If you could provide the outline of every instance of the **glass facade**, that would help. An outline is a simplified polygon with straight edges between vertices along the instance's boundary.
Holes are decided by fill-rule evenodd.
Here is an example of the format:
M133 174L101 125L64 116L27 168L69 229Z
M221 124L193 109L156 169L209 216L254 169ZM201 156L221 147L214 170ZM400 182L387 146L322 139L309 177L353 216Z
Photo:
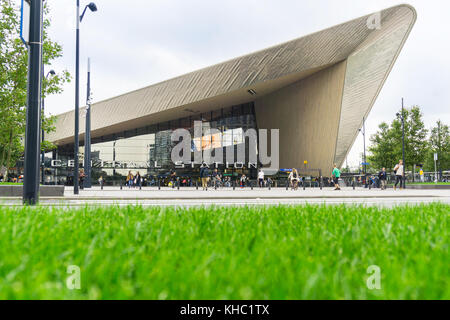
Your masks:
M194 150L201 150L212 149L213 155L219 147L223 149L223 165L217 165L220 172L226 176L239 176L244 173L251 178L256 178L258 163L248 165L250 143L245 138L244 133L249 129L257 129L253 102L238 105L177 119L124 132L92 139L91 144L92 174L92 183L96 184L101 175L109 185L123 183L130 170L134 175L138 172L144 177L146 185L156 185L158 179L166 184L170 173L174 171L184 181L192 181L198 178L200 164L187 164L182 168L171 160L172 149L179 142L171 142L172 131L182 128L188 130L192 136L191 158L194 163ZM46 172L46 183L53 184L73 184L73 144L58 148L52 155L48 155L45 162ZM234 161L238 161L237 150L245 142L245 161L236 166L234 162L226 165L226 150L230 148L234 149ZM203 134L201 138L194 138L194 121L201 121ZM221 135L213 135L206 133L211 129L217 129ZM81 145L79 155L82 164L84 156L84 147ZM212 164L209 168L213 169L217 166Z

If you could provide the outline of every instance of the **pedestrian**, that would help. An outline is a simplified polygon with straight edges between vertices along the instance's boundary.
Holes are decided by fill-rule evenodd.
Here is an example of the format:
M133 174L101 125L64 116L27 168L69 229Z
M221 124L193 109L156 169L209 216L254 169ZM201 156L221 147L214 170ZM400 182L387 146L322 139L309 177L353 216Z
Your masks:
M215 188L219 187L220 186L221 178L217 168L215 168L212 174L213 181Z
M419 172L420 180L423 184L424 181L424 172L422 167Z
M129 172L126 179L126 185L130 188L132 187L133 183L134 177L131 171L129 171Z
M209 171L207 166L203 166L202 164L202 167L200 169L200 176L203 190L207 190L208 185Z
M404 168L403 161L399 159L399 163L394 167L394 171L396 178L394 188L395 191L399 182L400 184L400 189L403 189L403 178Z
M291 187L293 190L297 190L298 188L299 176L297 170L294 168L293 168L288 177Z
M177 175L175 170L171 170L170 177L171 186L174 187L175 187L177 179Z
M81 190L84 190L84 184L85 176L86 176L83 169L80 169L79 176L79 185Z
M385 190L386 188L387 176L386 169L383 167L381 171L379 172L378 177L381 184L381 190Z
M261 168L258 173L258 180L259 186L260 188L264 187L264 173Z
M139 171L138 171L135 177L134 178L134 183L135 187L137 187L141 188L142 182L142 178Z
M100 176L98 180L99 184L101 188L102 190L103 188L104 181L103 176Z
M335 190L341 190L339 185L339 181L340 175L341 174L339 169L338 169L336 164L334 164L334 168L332 172L333 179L335 187L334 191Z
M246 175L244 174L243 173L240 179L241 188L245 188L246 180Z

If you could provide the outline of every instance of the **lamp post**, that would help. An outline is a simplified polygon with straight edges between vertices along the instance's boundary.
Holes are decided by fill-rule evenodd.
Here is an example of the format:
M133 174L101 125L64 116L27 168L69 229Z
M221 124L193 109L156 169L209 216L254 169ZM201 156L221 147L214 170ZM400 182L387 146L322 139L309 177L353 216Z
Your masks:
M45 103L45 98L43 94L42 96L41 109L42 109L41 114L41 119L40 123L41 127L41 143L43 146L45 132L43 124L44 119ZM45 151L43 148L41 151L41 161L42 171L41 184L44 185L45 179L44 181L45 171L45 162L44 164L45 158ZM47 80L49 76L50 75L54 76L56 74L54 70L51 70L46 74L45 79Z
M437 162L438 166L437 168L438 172L438 181L442 181L442 174L440 162L441 154L441 120L439 120L437 124L438 124L438 158Z
M79 181L78 183L79 175L79 161L78 157L79 147L79 60L80 28L80 24L82 21L88 7L92 12L98 11L96 5L92 2L85 7L83 12L80 17L80 0L77 0L77 11L76 16L77 20L76 25L76 61L75 84L75 117L74 150L74 193L75 195L79 194Z
M85 173L86 174L85 185L86 188L91 188L91 122L90 118L91 112L91 100L90 77L90 59L88 59L87 87L86 113L85 141L84 163Z
M42 59L43 5L42 1L36 0L29 2L30 8L29 47L29 63L27 89L26 131L25 138L24 174L23 195L23 203L31 205L38 203L39 197L39 168L40 140L39 127L41 95L42 67L41 69Z
M365 117L363 117L363 128L358 130L362 133L363 139L363 167L364 181L365 187L367 183L366 172L366 168L367 164L366 159L366 150L365 133Z
M402 97L402 105L401 114L397 113L397 116L399 116L401 120L402 124L402 153L403 169L403 173L402 178L403 186L404 190L406 187L405 170L406 172L405 153L405 133L404 114L404 100Z

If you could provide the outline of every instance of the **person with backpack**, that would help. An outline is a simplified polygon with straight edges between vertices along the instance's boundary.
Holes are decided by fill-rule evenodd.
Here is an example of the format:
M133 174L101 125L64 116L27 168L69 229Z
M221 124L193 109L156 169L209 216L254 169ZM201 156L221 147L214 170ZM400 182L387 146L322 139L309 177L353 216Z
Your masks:
M385 168L381 168L383 169L379 172L378 177L381 184L381 190L385 190L386 189L387 175L386 170Z
M394 188L395 191L399 182L400 184L400 189L403 189L403 178L404 168L403 161L399 159L399 163L394 167L394 171L396 178Z
M335 187L334 191L335 190L341 190L339 184L339 180L341 173L339 169L338 169L336 164L334 164L334 168L332 172L333 179Z
M202 166L200 169L200 176L203 190L207 190L208 184L209 175L209 171L207 166Z

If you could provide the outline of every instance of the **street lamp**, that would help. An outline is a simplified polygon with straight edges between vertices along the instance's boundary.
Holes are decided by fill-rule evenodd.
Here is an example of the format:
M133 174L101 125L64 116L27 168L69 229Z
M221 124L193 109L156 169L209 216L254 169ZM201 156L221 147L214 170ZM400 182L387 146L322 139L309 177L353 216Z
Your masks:
M363 139L363 165L364 182L365 186L367 184L366 171L367 162L366 161L366 151L365 134L365 117L363 117L363 128L358 130L362 133Z
M42 95L41 108L42 109L41 114L41 119L40 123L41 127L41 144L43 147L44 139L44 135L45 133L43 124L45 107L45 100L44 95ZM43 148L41 151L41 158L42 174L41 181L42 185L44 185L45 165L44 163L45 159L45 151ZM51 70L46 74L45 79L47 80L49 76L49 75L54 76L56 74L54 70Z
M75 195L79 194L79 161L78 157L79 141L79 59L80 29L80 22L82 22L85 13L88 7L92 12L97 11L97 6L93 3L88 4L85 8L81 16L80 15L80 0L77 0L77 12L76 16L77 20L76 27L76 62L75 85L75 120L74 153L74 193Z
M92 95L90 87L90 59L88 59L87 87L86 113L85 135L85 139L84 166L86 178L84 187L91 188L91 111L91 103Z
M403 169L403 173L402 178L403 186L404 190L406 188L405 169L406 171L405 154L405 141L404 114L404 100L402 97L402 107L401 114L399 113L395 114L398 116L396 117L400 117L402 124L402 153Z

